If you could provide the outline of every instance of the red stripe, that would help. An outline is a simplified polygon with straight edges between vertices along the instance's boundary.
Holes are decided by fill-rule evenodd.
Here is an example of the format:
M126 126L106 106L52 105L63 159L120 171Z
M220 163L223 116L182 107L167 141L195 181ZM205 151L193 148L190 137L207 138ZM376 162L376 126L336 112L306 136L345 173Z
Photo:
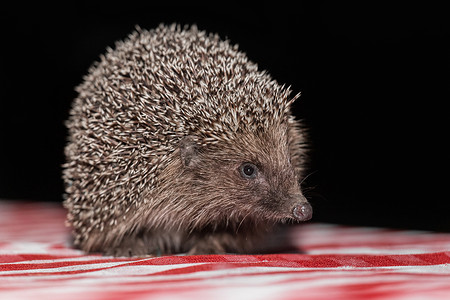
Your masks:
M77 266L93 264L110 263L114 263L114 262L118 263L124 261L129 261L129 259L100 259L96 260L84 260L56 262L40 263L22 263L18 264L0 265L0 271L30 270L43 269L51 269L63 267L73 266ZM69 258L68 256L63 258Z
M450 263L450 258L447 252L438 253L409 255L395 255L388 257L380 255L358 255L354 256L346 255L320 255L314 256L286 254L282 255L284 259L275 259L280 255L264 255L263 258L271 258L252 262L242 262L243 256L231 256L224 260L224 256L205 256L206 259L200 260L200 257L180 257L176 256L136 261L129 261L129 259L100 259L84 261L78 261L20 264L10 264L0 265L0 271L8 271L48 269L56 269L59 267L76 266L100 263L123 262L130 262L116 266L110 266L84 270L75 270L55 272L50 272L28 273L33 276L40 275L64 275L86 273L115 268L120 267L162 265L186 263L207 263L209 264L191 266L164 271L153 274L164 275L183 274L187 274L206 270L249 267L278 267L301 268L316 268L361 267L413 266L435 265L440 264ZM24 276L26 273L5 274L0 277L15 276ZM238 259L233 262L230 258L234 257ZM38 258L33 257L32 259L46 259L42 257ZM185 259L182 263L178 260L181 258ZM194 261L189 262L190 258ZM211 258L217 258L212 261ZM168 258L171 262L166 261ZM165 263L161 263L162 259Z
M129 261L131 265L165 265L197 263L242 263L252 265L261 263L266 266L283 267L319 267L317 268L342 266L344 261L344 265L359 266L359 262L364 262L371 266L390 266L425 265L450 263L450 252L439 252L435 253L426 253L410 255L377 255L357 254L353 255L345 254L338 254L332 255L328 254L318 255L290 254L248 255L212 255L190 256L168 256L149 258L112 258L97 256L90 257L98 257L94 261L113 262L122 262ZM21 254L19 255L0 255L0 263L18 262L32 260L46 260L83 257L82 255L69 255L65 256L41 254ZM89 263L89 260L81 262L67 262L74 265L79 264ZM55 268L58 262L51 265Z
M293 276L304 272L297 270L282 272L264 272L243 274L230 274L214 275L203 278L183 278L159 280L154 280L134 282L116 283L112 285L105 284L104 294L108 294L112 289L118 293L128 293L131 289L146 295L156 292L161 292L172 296L174 291L184 291L203 290L211 288L232 288L243 284L237 284L235 280L232 285L216 281L212 284L211 280L219 280L234 277L241 277L244 284L246 278L256 276L293 275L287 278L279 279L274 279L271 284L281 284L296 283L300 278L303 285L302 290L309 282L314 283L318 277L309 278ZM360 287L363 289L367 285L381 288L392 283L402 292L402 284L407 284L414 283L418 290L427 288L427 283L432 282L439 286L442 291L450 292L450 287L448 284L448 276L437 275L425 276L422 274L408 274L399 280L399 274L391 273L378 273L362 274L354 270L342 270L342 273L346 273L349 275L338 275L350 281L331 287L335 290ZM320 279L332 280L338 276L333 272L321 272ZM383 281L375 281L371 283L357 281L361 279L367 280L380 275L386 279ZM49 288L51 282L61 282L61 280L46 280ZM0 290L4 291L15 289L0 286ZM323 288L327 289L326 286L320 288L320 294L325 295ZM357 273L356 277L351 276L352 273ZM87 277L77 277L76 280ZM350 295L352 291L345 291ZM28 289L25 285L22 289ZM329 299L330 295L324 299ZM91 295L86 292L85 295ZM353 299L347 297L344 299ZM186 283L190 283L187 287ZM183 286L178 286L183 283Z

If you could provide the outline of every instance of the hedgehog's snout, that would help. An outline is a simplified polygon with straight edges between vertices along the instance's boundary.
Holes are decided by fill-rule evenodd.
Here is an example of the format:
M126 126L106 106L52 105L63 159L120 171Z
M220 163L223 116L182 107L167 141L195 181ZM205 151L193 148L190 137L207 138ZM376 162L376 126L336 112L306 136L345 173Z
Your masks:
M299 221L306 221L312 218L312 212L313 214L312 206L307 202L300 202L302 203L297 203L294 207L292 211L292 213L295 219Z

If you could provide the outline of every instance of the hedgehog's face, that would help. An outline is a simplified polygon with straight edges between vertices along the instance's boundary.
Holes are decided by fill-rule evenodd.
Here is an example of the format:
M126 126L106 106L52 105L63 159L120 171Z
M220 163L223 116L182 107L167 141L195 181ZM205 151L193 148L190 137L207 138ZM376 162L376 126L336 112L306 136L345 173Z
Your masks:
M215 209L221 209L228 214L235 214L238 219L245 215L257 218L276 220L290 219L305 221L312 217L312 208L300 190L299 175L295 173L295 169L291 162L291 155L288 143L283 135L273 138L263 135L256 136L247 134L237 138L231 142L202 148L196 146L192 139L188 137L182 140L180 147L181 157L195 194L202 194L199 198L206 199L211 203L220 203L221 208L216 205L210 205ZM209 204L205 203L205 210Z
M263 161L259 159L254 159L253 162L244 162L237 168L239 174L233 174L240 177L240 183L244 188L237 194L245 201L255 204L254 209L264 215L278 219L294 219L300 221L305 221L310 219L312 215L312 208L300 190L298 178L289 164L280 166L275 165L271 162Z

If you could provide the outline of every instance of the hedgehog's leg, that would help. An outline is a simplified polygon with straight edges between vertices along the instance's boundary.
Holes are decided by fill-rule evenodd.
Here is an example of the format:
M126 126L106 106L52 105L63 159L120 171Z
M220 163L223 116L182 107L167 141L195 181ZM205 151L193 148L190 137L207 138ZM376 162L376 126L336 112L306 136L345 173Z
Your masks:
M171 233L173 232L145 231L139 232L141 233L130 235L126 235L118 242L113 246L107 249L108 250L103 252L108 255L119 256L125 256L129 257L134 256L155 256L168 255L182 252L181 247L182 241L185 240L185 235L179 232Z
M287 227L278 227L274 230L268 231L264 231L263 234L248 232L239 235L234 232L227 231L223 232L198 233L190 235L184 244L184 252L190 255L207 254L221 254L228 253L251 254L287 253L301 253L301 251L292 239Z
M143 237L141 236L129 235L131 236L124 236L119 243L110 246L105 248L103 252L105 256L106 255L120 257L145 256L149 255L153 255L153 253L149 253L149 251L145 241Z
M245 238L241 236L237 236L229 232L214 232L216 233L198 234L191 235L185 244L185 252L190 255L207 254L241 253L245 253L249 252L253 248L255 237L251 236L246 236Z
M227 252L225 248L226 244L222 241L223 237L220 237L208 235L202 238L198 237L194 237L187 241L188 246L186 250L188 255L212 254L223 254Z

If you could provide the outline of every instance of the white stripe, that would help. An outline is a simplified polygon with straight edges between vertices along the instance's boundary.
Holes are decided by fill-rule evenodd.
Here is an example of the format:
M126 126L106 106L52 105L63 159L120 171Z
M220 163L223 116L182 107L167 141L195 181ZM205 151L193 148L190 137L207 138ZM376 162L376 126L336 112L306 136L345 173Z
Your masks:
M217 270L199 271L185 274L157 275L150 277L146 277L145 280L157 281L160 280L193 279L202 279L224 275L245 275L257 273L260 275L265 275L265 273L299 271L294 274L299 274L304 273L308 276L317 272L302 272L307 271L327 272L327 274L334 274L351 270L372 274L377 271L389 271L389 273L394 273L398 272L406 274L429 274L450 275L450 264L438 264L440 265L414 266L399 266L377 267L356 267L348 266L324 268L301 268L279 267L242 267ZM207 263L195 263L171 265L153 265L123 266L129 262L123 262L119 263L104 263L63 267L58 268L27 270L0 271L0 275L11 275L24 273L24 276L14 276L10 279L31 278L30 274L37 273L54 273L70 271L85 271L93 270L97 268L109 268L90 272L67 275L46 276L45 278L59 279L63 279L79 277L99 278L94 281L98 284L111 280L117 281L116 277L120 277L128 283L127 275L148 275L163 271L172 270L187 267L202 265ZM130 281L133 282L135 278L133 276Z
M348 284L379 283L389 283L393 281L401 281L395 285L381 286L376 289L393 289L409 295L423 291L444 288L448 288L448 278L422 278L418 281L412 280L410 276L402 274L394 274L390 276L380 275L369 272L350 273L342 271L337 272L327 272L272 274L261 273L257 276L234 276L215 278L210 275L197 282L172 282L158 284L158 289L165 289L165 294L153 299L169 299L173 288L188 288L192 290L188 294L209 295L215 294L214 299L262 299L267 298L283 299L282 295L288 295L293 296L292 292L305 292L298 297L308 299L308 296L328 295L328 297L334 298L332 294L326 294L335 287L344 286ZM100 297L102 292L109 291L145 291L150 288L143 285L134 285L122 286L116 284L125 283L138 283L154 281L154 277L117 277L104 280L93 280L84 278L79 280L74 279L57 283L53 282L51 287L42 288L42 284L34 283L36 287L20 284L16 286L26 289L1 295L3 300L5 296L19 300L21 295L35 296L38 291L43 295L64 296L64 300L75 299L70 297L83 295L95 299L96 291ZM213 272L225 275L230 275L224 270ZM159 276L170 280L174 280L173 276ZM186 278L185 274L181 275L182 279ZM345 294L346 290L342 289L341 293ZM291 282L284 282L291 279Z
M35 273L56 273L60 272L83 271L87 271L102 268L111 268L113 269L98 270L91 273L92 276L117 275L121 276L126 275L146 274L146 275L163 271L192 266L197 266L205 263L180 264L172 265L152 265L119 267L133 262L128 261L123 262L110 262L102 263L84 264L61 267L53 268L30 269L24 270L0 271L0 275L10 275L26 273L27 275Z

